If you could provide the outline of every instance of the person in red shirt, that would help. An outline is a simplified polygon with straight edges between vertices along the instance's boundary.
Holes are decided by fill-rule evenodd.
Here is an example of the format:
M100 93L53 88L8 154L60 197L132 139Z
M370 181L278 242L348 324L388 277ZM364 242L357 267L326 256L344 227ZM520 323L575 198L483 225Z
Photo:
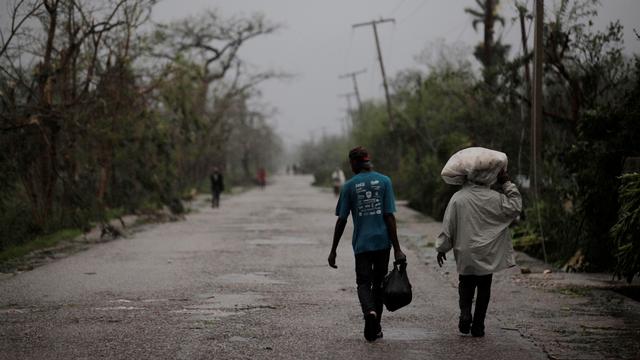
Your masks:
M257 181L263 190L266 184L266 170L262 167L260 168L259 169L257 175Z

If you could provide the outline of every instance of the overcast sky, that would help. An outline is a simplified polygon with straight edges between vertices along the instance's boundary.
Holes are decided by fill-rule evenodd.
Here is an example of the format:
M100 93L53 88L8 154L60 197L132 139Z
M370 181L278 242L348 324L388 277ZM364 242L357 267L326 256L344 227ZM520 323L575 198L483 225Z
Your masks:
M476 7L474 0L217 0L163 0L154 8L153 21L165 22L200 13L204 9L218 9L224 16L262 12L272 22L280 23L285 26L275 34L257 38L246 44L239 55L243 60L261 69L281 70L296 75L293 80L268 82L262 85L263 102L278 109L271 120L286 143L290 146L323 133L332 134L341 132L347 104L345 98L338 96L352 91L352 81L338 79L339 74L367 68L366 73L357 77L363 99L384 98L380 73L371 26L352 29L352 24L380 18L395 18L396 22L378 26L384 61L388 76L392 76L399 71L416 66L415 56L428 46L438 41L466 44L470 49L483 38L480 25L478 34L473 30L469 15L464 13L464 7ZM624 27L627 52L639 53L640 43L633 35L633 27L640 29L640 0L605 0L595 25L601 29L612 20L620 19ZM510 20L516 15L512 0L502 0L499 11L508 20L505 29L498 28L498 34L504 32L504 38L515 45L511 51L520 50L518 25ZM554 2L546 1L546 7L551 10ZM529 7L534 3L528 0Z

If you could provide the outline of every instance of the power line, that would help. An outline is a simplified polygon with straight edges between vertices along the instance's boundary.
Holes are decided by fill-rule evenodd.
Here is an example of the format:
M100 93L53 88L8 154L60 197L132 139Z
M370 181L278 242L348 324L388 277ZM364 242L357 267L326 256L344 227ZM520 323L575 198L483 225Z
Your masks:
M391 15L395 15L395 14L404 3L407 0L402 0L398 5L394 7L395 8L391 11Z
M396 30L396 25L397 24L393 23L393 27L391 33L391 34L388 38L389 43L388 46L388 67L389 65L391 69L393 69L395 62L395 56L394 49Z
M344 68L348 68L349 59L351 52L353 44L354 30L352 29L350 33L348 47L347 46L347 51L345 52L344 67Z
M470 22L466 21L464 26L463 27L463 28L458 35L455 41L456 42L458 42L464 33L466 33L466 31L469 27L469 23Z
M425 0L416 8L407 16L400 21L403 22L409 19L419 12L429 1L430 0Z

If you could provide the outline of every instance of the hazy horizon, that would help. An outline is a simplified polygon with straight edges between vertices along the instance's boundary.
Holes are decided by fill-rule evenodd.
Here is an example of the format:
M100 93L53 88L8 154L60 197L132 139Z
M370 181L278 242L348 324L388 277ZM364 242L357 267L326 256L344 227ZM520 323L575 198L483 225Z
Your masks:
M414 57L430 45L442 41L450 45L456 43L466 47L471 60L475 62L471 55L474 46L482 40L482 26L477 32L473 30L470 16L464 12L464 7L476 7L475 1L409 0L384 1L380 0L366 0L307 2L296 0L237 0L233 1L181 0L163 0L154 7L152 19L157 22L167 22L198 14L205 9L218 9L223 16L246 15L257 12L263 13L268 21L283 24L282 28L274 34L259 37L244 44L239 55L246 62L259 70L279 70L295 75L292 79L284 81L275 80L259 85L263 95L260 101L277 110L271 121L289 148L313 136L324 134L336 134L342 131L347 101L339 95L351 92L353 88L351 79L338 79L339 74L364 69L368 72L358 76L361 97L366 100L384 98L373 33L370 27L352 29L352 24L380 18L395 18L395 23L382 24L378 27L387 76L392 79L399 71L418 66ZM596 28L601 29L613 20L620 19L624 27L626 53L637 53L640 45L633 33L633 27L640 10L640 1L626 0L611 0L602 5L595 23ZM496 34L512 45L511 55L521 53L519 24L511 20L515 15L515 8L512 2L502 1L499 10L506 21L505 28L498 26ZM546 9L553 9L554 2L546 1ZM526 1L530 9L534 2Z

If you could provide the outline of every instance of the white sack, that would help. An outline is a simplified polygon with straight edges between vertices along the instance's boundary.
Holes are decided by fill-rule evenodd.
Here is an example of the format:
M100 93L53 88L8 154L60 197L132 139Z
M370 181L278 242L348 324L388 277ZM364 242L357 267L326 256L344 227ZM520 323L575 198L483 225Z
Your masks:
M441 175L445 182L452 185L461 185L468 179L475 182L491 185L497 181L497 176L501 170L507 168L508 160L506 154L498 151L480 147L471 147L459 151L450 158L442 170Z

